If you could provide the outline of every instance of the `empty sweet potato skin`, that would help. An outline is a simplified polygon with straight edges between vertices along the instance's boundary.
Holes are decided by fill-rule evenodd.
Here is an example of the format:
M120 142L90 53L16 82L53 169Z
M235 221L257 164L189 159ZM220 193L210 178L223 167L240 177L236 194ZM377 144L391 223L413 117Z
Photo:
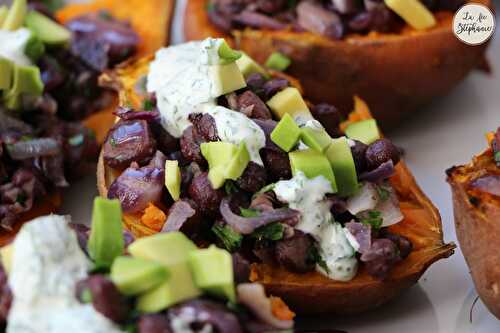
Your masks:
M477 291L482 300L491 312L500 320L500 254L499 249L500 221L500 199L487 194L474 191L468 188L469 182L486 171L495 169L499 175L500 169L494 166L492 152L489 150L475 157L469 165L452 168L448 170L448 180L452 190L456 232L460 245L473 279Z
M476 46L469 46L459 41L454 35L451 27L452 13L436 13L439 25L429 30L420 32L405 28L401 34L389 34L371 33L366 36L353 35L339 41L335 41L310 33L301 33L286 31L266 31L249 29L233 32L235 45L263 64L272 52L279 51L294 60L287 72L301 81L304 87L306 95L312 102L327 102L336 106L346 114L352 109L352 95L358 95L368 103L375 118L386 128L396 125L406 116L420 109L436 97L444 95L461 81L468 73L482 62L487 44ZM206 0L189 0L186 11L184 31L187 39L200 39L210 36L225 36L208 21L206 13ZM491 6L490 0L477 0L477 2Z
M281 297L298 314L352 314L366 311L386 303L417 282L420 277L431 264L440 259L452 256L455 245L444 243L440 216L437 210L421 190L403 161L396 166L396 173L390 180L397 192L405 219L401 222L389 228L390 230L409 238L414 246L414 250L409 257L395 267L388 279L382 282L371 277L362 269L352 281L346 283L331 280L318 273L294 274L275 266L253 265L251 279L264 285L269 293ZM148 72L148 64L152 58L148 57L103 75L102 80L119 91L120 101L135 105L141 105L141 97L134 88L136 82ZM105 166L102 155L98 162L97 175L99 194L107 197L107 189L114 179L120 174L120 170L115 170ZM140 222L140 214L124 216L124 226L139 238L155 233ZM344 128L349 123L371 118L368 108L360 99L356 97L356 109L340 127Z

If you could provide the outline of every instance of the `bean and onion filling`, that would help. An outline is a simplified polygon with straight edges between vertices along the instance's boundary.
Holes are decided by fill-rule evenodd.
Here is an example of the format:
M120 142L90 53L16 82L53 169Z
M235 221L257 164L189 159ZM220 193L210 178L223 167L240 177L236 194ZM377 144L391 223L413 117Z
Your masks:
M247 27L266 30L283 30L290 29L298 32L309 31L336 40L341 39L350 33L365 34L372 31L383 32L399 32L404 25L403 20L387 7L382 0L324 0L320 1L302 0L295 1L281 0L260 0L256 1L244 0L210 0L207 9L210 22L222 31L229 32L234 29L242 29ZM463 4L464 0L425 0L421 2L431 11L455 11Z
M174 138L161 125L160 115L155 105L155 97L151 96L146 104L151 107L149 111L120 108L116 113L120 118L108 135L103 151L104 163L115 170L119 175L109 187L108 197L120 199L124 212L131 214L141 214L153 205L165 210L166 222L159 226L143 225L152 228L151 232L181 231L200 244L214 243L252 262L261 262L281 265L290 271L302 273L314 271L316 266L323 263L318 250L318 243L313 237L295 228L300 218L300 212L280 201L272 190L275 182L290 179L292 175L288 153L281 149L271 140L270 135L277 124L266 104L273 95L290 86L290 82L283 77L267 79L255 72L247 77L247 87L219 98L217 103L234 111L244 113L262 129L266 137L266 145L259 151L263 166L250 161L240 178L233 181L228 180L222 188L214 189L208 177L208 164L201 152L200 145L206 142L220 141L214 118L209 114L191 114L189 118L192 125L187 128L179 139ZM350 232L359 244L358 258L368 273L378 279L385 279L395 265L407 257L412 250L412 244L407 238L390 232L387 228L381 226L382 219L376 211L364 216L355 216L347 210L347 198L329 194L326 199L331 205L331 213L335 221ZM401 152L390 140L383 138L368 145L352 140L351 149L359 180L366 180L376 188L381 198L388 201L393 194L383 187L400 159ZM312 115L321 122L330 136L337 138L343 134L339 127L342 116L333 105L319 104L310 108ZM165 160L177 160L181 170L181 188L180 199L174 202L164 185Z

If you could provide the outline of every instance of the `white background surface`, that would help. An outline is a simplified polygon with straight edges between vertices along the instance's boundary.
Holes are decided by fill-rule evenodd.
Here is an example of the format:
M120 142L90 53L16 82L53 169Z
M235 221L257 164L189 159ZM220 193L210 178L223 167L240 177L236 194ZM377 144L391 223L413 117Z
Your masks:
M490 63L495 73L489 76L479 72L473 73L448 96L437 101L419 114L404 122L394 131L386 134L406 150L405 158L422 188L440 210L442 217L446 241L456 241L453 223L453 214L449 187L445 180L444 170L453 165L467 162L473 154L480 152L486 147L484 133L500 125L500 38L497 33L488 52ZM303 324L316 329L338 329L353 333L363 332L378 333L424 333L428 332L487 333L500 332L500 323L488 312L479 300L474 308L470 322L470 314L473 302L476 297L468 270L459 248L454 255L431 266L419 283L395 301L376 311L353 318L327 318L302 320ZM65 203L62 209L64 213L72 214L75 221L84 223L89 220L92 198L96 195L95 184L95 177L89 176L73 186L65 195ZM181 22L185 0L179 0L177 6L177 14L174 21L173 42L178 43L182 41Z

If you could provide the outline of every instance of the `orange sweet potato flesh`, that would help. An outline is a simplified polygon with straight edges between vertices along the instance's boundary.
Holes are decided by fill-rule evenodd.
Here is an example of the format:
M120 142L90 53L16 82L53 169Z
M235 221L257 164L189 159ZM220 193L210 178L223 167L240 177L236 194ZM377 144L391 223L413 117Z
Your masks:
M471 181L485 174L500 175L500 168L494 164L492 150L488 150L477 156L467 165L452 168L447 171L448 177L452 190L456 232L459 242L472 276L476 289L482 300L493 314L500 319L500 255L499 248L500 222L500 197L491 195L469 187Z
M444 95L461 81L470 71L484 62L484 54L487 44L476 46L468 46L458 40L454 35L451 27L452 13L438 12L436 16L438 23L434 28L424 31L416 31L407 27L400 33L394 34L371 33L365 36L350 35L343 40L335 41L308 32L300 33L289 31L268 31L247 29L233 32L233 40L237 47L243 50L260 63L264 63L271 53L278 51L292 58L292 64L287 72L300 80L304 87L307 98L316 103L325 102L333 104L346 114L352 109L352 95L358 95L368 103L375 118L386 128L396 125L406 116L418 111L436 97ZM220 31L209 22L206 13L207 0L189 0L185 14L184 32L187 40L195 40L213 36L231 38ZM477 2L492 6L491 0L474 0Z
M154 52L163 46L167 45L170 37L170 24L175 5L175 0L97 0L87 3L78 3L70 4L64 7L55 14L58 21L64 23L74 18L87 13L98 12L102 10L106 10L114 17L128 21L141 38L136 57L143 57ZM115 110L118 103L116 98L111 105L104 110L95 113L85 119L84 124L95 131L98 142L103 143L108 130L112 125L114 121L114 115L111 113Z
M409 237L415 248L411 255L395 268L388 279L382 282L371 277L363 270L351 281L346 283L333 281L318 273L294 274L278 267L254 264L252 268L252 280L263 283L269 293L280 297L298 314L349 314L362 312L386 303L417 282L427 267L439 259L453 255L454 244L444 244L440 215L435 207L420 189L403 161L396 166L396 175L390 179L397 192L405 219L398 224L390 227L391 231ZM104 76L102 80L119 90L120 99L124 102L135 105L141 105L141 97L135 93L134 85L142 76L147 75L149 58L145 58ZM112 169L104 165L102 154L98 164L98 188L101 195L106 197L108 187L121 171ZM140 237L153 234L153 230L140 223L141 214L125 216L124 226ZM366 105L358 99L357 108L346 121L359 121L371 117Z

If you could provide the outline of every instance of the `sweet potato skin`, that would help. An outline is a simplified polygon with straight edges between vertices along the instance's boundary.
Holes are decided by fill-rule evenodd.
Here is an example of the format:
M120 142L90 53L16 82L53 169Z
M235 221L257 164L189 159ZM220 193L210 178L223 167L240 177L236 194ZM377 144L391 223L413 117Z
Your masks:
M400 34L386 34L372 33L366 36L350 36L340 41L333 41L315 34L283 31L267 31L247 29L242 31L234 31L234 40L237 47L243 50L259 62L263 63L272 52L279 51L291 58L292 64L287 72L301 81L304 87L307 98L316 103L327 102L336 106L346 114L352 109L352 95L358 95L368 103L375 118L386 128L396 125L406 116L420 109L436 97L444 95L461 81L468 73L482 62L487 44L476 46L469 46L459 41L454 35L451 28L452 17L451 13L436 13L439 24L430 30L421 32L406 29ZM187 39L200 39L210 36L225 36L208 21L206 13L206 0L189 0L185 16L185 35ZM490 0L478 0L478 2L491 6Z
M500 254L498 245L500 232L500 200L492 200L486 196L471 194L467 188L469 180L481 171L479 165L487 159L492 160L491 151L474 158L473 164L450 169L448 178L452 191L456 233L463 253L470 271L477 291L482 300L491 312L500 320Z
M345 283L331 280L318 273L298 274L291 273L279 268L262 265L253 265L252 269L251 280L262 283L269 293L281 297L299 314L351 314L363 312L386 303L417 282L427 267L439 259L448 257L453 254L454 244L446 244L443 240L441 221L438 211L420 189L403 161L396 166L396 174L390 179L397 192L405 219L398 224L390 227L391 231L405 236L411 240L414 250L409 257L395 267L388 279L382 282L375 279L362 270L352 281ZM136 94L133 87L138 79L147 73L149 57L104 75L103 80L118 89L121 101L140 106L141 97ZM120 172L107 167L101 157L98 164L97 177L99 193L103 196L107 196L107 189ZM137 236L145 236L154 232L140 223L140 215L124 215L124 225ZM356 98L356 110L352 113L342 127L348 123L362 120L371 117L365 104Z

